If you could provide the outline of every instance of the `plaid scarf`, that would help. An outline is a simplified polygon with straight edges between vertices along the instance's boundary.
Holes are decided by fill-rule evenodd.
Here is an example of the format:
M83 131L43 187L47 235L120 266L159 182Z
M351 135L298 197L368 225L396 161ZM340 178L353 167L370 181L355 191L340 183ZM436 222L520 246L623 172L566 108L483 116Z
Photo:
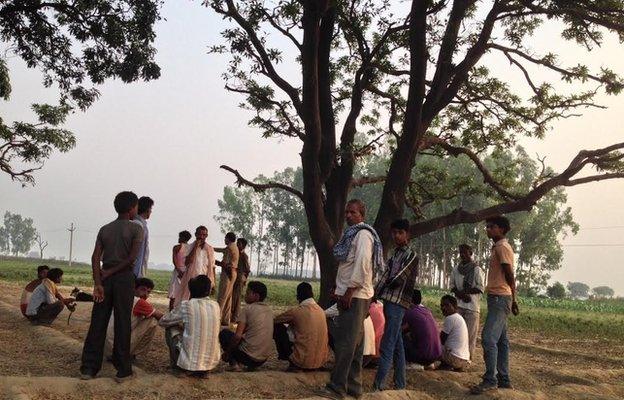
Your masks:
M381 242L378 235L374 229L374 228L369 225L364 223L360 223L348 227L344 232L342 237L334 247L333 252L335 259L339 262L346 262L354 237L362 230L367 230L372 234L374 243L373 244L373 258L374 268L378 270L383 267L384 263L383 258L383 250Z

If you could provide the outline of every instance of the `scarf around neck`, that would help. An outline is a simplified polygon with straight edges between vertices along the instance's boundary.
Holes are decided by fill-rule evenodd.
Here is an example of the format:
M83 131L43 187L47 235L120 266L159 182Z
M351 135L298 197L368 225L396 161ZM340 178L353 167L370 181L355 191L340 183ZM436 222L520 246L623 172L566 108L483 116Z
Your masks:
M362 230L367 230L372 234L374 243L373 244L373 259L374 267L377 269L381 268L384 264L383 259L383 250L381 242L378 235L374 229L374 228L367 224L363 223L352 225L347 228L338 242L334 247L333 252L334 256L338 262L346 262L354 237Z

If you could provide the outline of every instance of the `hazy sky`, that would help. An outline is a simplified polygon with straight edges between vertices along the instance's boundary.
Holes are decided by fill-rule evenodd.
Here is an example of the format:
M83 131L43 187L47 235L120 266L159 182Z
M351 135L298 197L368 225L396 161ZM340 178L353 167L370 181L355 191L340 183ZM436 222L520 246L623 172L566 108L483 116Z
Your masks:
M115 218L112 201L117 191L128 190L152 197L156 202L150 223L151 261L158 263L170 262L170 252L179 231L204 224L209 227L211 242L221 244L221 232L213 218L224 185L233 184L233 176L217 167L226 163L251 177L298 165L300 147L298 140L261 139L258 131L247 127L248 113L236 107L242 98L224 91L221 75L225 68L226 58L207 54L208 46L220 42L219 32L224 26L222 20L195 2L166 2L162 15L168 20L158 23L157 60L162 69L162 76L158 81L126 85L113 80L100 87L101 99L85 113L78 113L70 117L66 126L77 134L78 146L67 154L54 154L42 170L36 174L36 186L23 188L5 175L0 175L0 213L8 210L34 219L37 228L49 243L46 256L67 256L69 244L67 228L72 221L76 224L74 255L79 260L88 260L98 227ZM575 219L582 226L579 234L564 240L565 258L563 267L553 278L564 282L579 280L594 286L607 284L624 295L624 275L619 254L624 248L624 211L622 207L624 181L608 181L571 188L567 191ZM560 171L580 149L592 149L622 141L621 125L624 97L600 97L608 110L585 110L583 117L558 121L545 141L522 140L529 154L547 155L547 164ZM53 90L43 88L39 71L27 69L21 59L9 59L13 90L11 101L2 104L0 115L5 120L32 120L29 105L33 102L54 101L57 97ZM624 75L624 60L621 56L621 47L614 41L588 55L557 39L555 31L543 31L537 45L540 52L557 51L567 66L587 62L596 67L607 66ZM517 75L500 58L491 60L492 67L504 70L511 82L519 82ZM296 68L283 66L291 77L297 74ZM553 76L541 73L544 80Z

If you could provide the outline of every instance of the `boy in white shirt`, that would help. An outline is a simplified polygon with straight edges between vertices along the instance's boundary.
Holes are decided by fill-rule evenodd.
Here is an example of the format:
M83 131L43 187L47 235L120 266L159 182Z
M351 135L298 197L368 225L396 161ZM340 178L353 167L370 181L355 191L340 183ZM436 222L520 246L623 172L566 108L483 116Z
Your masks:
M462 316L457 313L457 300L454 296L446 295L442 297L440 306L444 317L443 326L440 335L441 341L444 347L443 349L442 362L438 369L451 369L458 372L461 372L470 365L469 338L467 326Z

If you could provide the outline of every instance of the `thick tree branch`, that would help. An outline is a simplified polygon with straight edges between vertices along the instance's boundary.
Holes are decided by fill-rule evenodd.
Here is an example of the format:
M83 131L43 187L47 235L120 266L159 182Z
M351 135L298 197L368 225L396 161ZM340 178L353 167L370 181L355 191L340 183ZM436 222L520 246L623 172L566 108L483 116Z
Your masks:
M469 211L459 208L446 215L437 217L413 224L410 229L413 236L417 236L429 233L445 227L461 224L480 222L492 216L520 211L530 211L538 201L556 187L563 186L574 186L580 184L624 177L624 172L616 171L573 179L585 166L590 165L598 167L603 161L617 159L621 153L614 153L624 148L624 143L618 143L601 149L580 151L563 172L544 181L535 187L525 195L514 200L502 203L476 211Z
M295 109L300 116L304 116L298 90L289 83L277 72L269 55L266 50L264 42L260 39L254 26L244 17L240 14L233 0L226 0L227 9L223 9L214 5L213 8L216 12L233 19L246 33L253 47L260 58L262 67L266 70L266 75L282 90L286 93L291 100Z
M284 190L296 196L303 201L303 194L302 192L287 185L281 183L275 182L269 182L261 184L250 181L246 179L240 174L238 170L232 168L226 165L221 165L220 168L230 172L236 176L236 182L237 186L246 186L251 187L254 191L259 192L263 192L269 189L279 189Z
M444 149L448 153L453 156L456 157L462 154L466 155L474 164L481 173L483 177L484 182L494 189L502 198L507 200L518 199L521 197L508 191L499 184L488 169L483 163L476 153L467 148L452 145L444 140L437 137L431 137L424 140L431 146L438 146Z

